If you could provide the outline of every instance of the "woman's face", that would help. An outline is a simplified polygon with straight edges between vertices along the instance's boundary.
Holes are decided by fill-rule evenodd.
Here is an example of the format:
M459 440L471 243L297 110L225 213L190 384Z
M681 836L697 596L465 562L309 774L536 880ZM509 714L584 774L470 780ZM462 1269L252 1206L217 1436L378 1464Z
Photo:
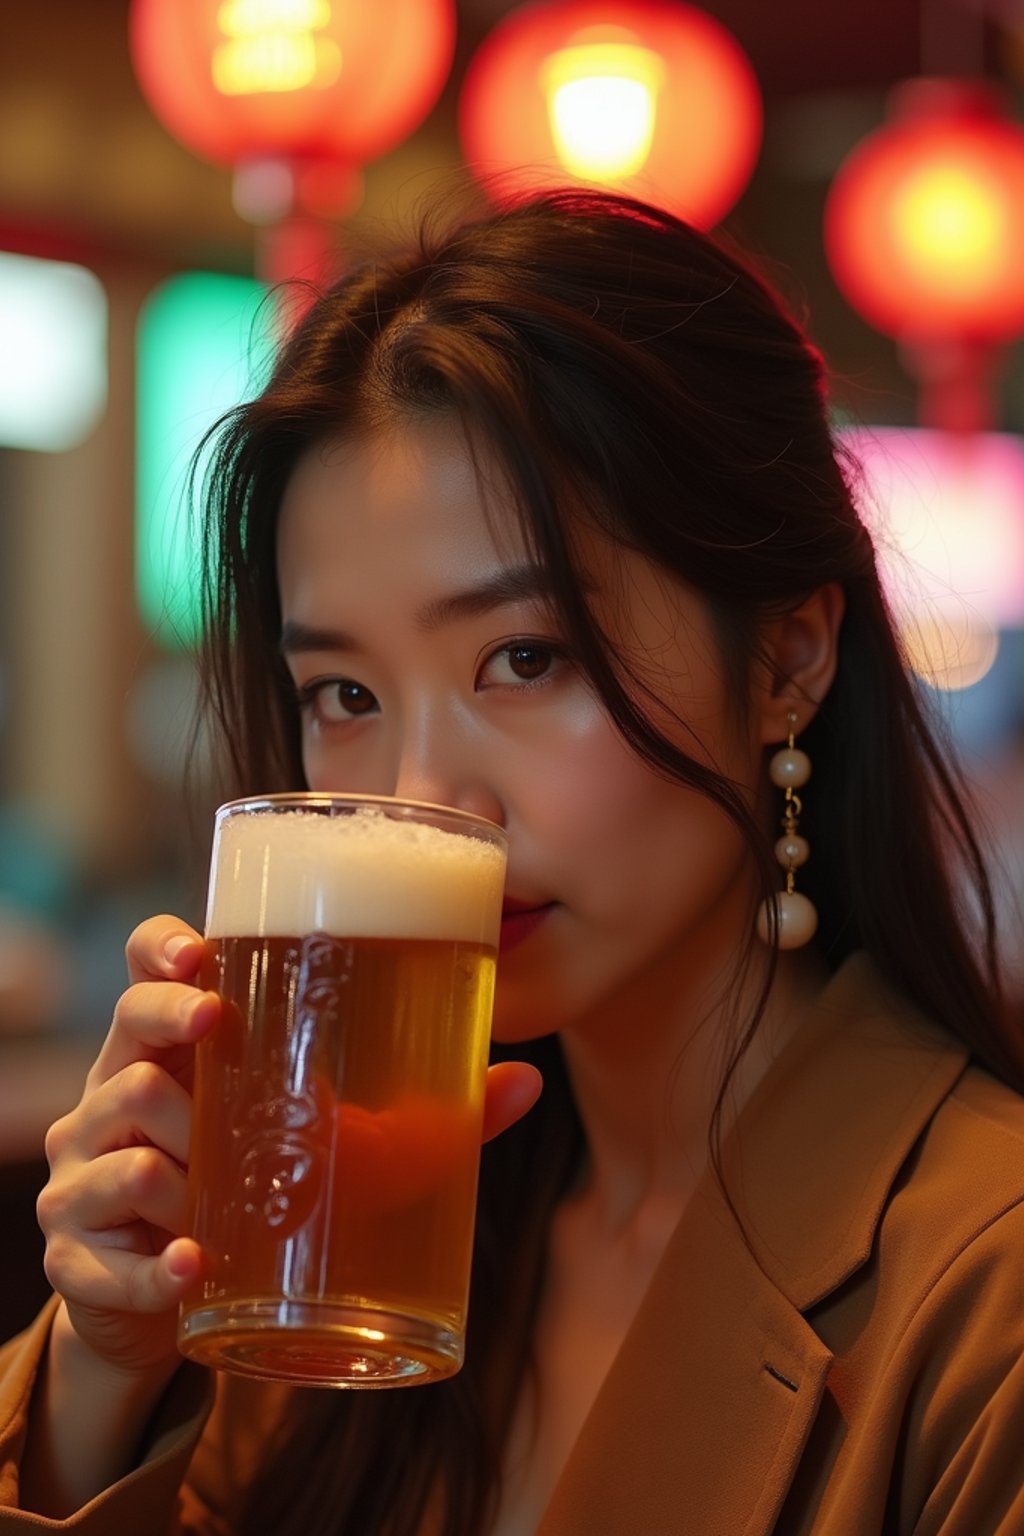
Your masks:
M309 452L297 465L283 501L277 547L284 650L301 702L306 781L314 790L392 794L469 809L504 825L511 843L494 1035L506 1041L536 1036L656 997L662 979L673 995L683 973L722 965L749 932L752 891L749 856L733 823L708 799L659 777L626 746L565 648L559 625L522 536L514 504L495 472L483 493L464 442L452 423L436 420ZM665 715L659 721L685 750L754 792L760 778L761 742L758 722L731 697L708 615L688 587L595 531L579 534L593 608L617 650L653 690Z

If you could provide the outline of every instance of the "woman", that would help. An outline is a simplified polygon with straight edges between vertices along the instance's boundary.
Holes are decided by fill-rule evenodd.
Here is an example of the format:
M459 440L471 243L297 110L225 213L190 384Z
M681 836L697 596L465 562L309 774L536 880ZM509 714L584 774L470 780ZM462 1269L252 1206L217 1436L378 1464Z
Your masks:
M199 935L171 917L144 923L128 944L131 979L80 1106L50 1133L51 1182L39 1205L59 1301L5 1357L8 1467L0 1529L30 1525L33 1510L88 1532L162 1529L173 1509L188 1532L498 1536L685 1532L961 1536L1024 1531L1024 1105L1024 1060L996 1009L992 933L977 952L960 919L969 885L991 909L969 816L900 659L867 537L827 430L820 359L764 286L719 245L653 208L593 193L560 193L438 236L353 274L315 305L284 350L268 388L227 423L211 481L208 689L240 792L294 787L389 792L468 808L505 824L510 836L509 911L498 985L489 1128L511 1126L546 1082L538 1105L485 1152L466 1369L454 1380L414 1392L303 1396L225 1378L210 1422L211 1382L174 1355L174 1308L201 1262L183 1227L190 1046L217 1023L218 998L195 990Z

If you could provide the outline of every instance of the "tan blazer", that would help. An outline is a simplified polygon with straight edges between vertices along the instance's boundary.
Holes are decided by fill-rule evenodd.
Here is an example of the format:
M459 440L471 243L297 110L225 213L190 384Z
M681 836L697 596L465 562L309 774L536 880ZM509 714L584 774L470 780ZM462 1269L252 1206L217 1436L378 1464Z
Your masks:
M707 1176L677 1229L561 1478L536 1536L1024 1536L1024 1102L967 1061L963 1047L930 1028L884 987L868 960L856 956L834 977L743 1113L726 1151L727 1179L750 1246L714 1179ZM187 1366L174 1384L142 1466L67 1522L43 1526L102 1536L156 1536L181 1500L175 1530L225 1536L236 1489L257 1455L267 1419L285 1401L279 1391L225 1378L212 1418L203 1373ZM0 1533L31 1528L33 1517L17 1511L17 1460L31 1380L45 1333L46 1317L0 1356Z

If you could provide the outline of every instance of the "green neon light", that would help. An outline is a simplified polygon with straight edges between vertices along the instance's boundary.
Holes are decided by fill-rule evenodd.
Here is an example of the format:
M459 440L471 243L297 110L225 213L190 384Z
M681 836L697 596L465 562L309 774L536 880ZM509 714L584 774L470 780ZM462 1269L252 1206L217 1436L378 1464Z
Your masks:
M138 337L136 492L136 595L143 620L162 645L171 650L190 649L198 640L201 626L198 561L200 542L187 496L190 464L206 430L227 410L256 393L268 375L273 349L274 308L266 299L266 287L256 280L220 274L190 273L172 279L150 295L140 317ZM200 488L209 451L202 457L196 484Z

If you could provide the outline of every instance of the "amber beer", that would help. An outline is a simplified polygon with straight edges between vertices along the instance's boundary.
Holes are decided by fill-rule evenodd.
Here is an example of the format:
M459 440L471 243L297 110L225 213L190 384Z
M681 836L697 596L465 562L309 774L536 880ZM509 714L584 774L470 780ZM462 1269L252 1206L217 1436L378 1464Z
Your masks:
M461 1365L476 1195L484 1082L505 863L505 839L497 827L462 813L395 801L305 796L231 804L218 811L209 896L204 984L226 999L221 1023L197 1050L189 1186L192 1230L205 1255L202 1283L183 1308L178 1342L194 1360L244 1374L318 1384L378 1386L439 1379Z

